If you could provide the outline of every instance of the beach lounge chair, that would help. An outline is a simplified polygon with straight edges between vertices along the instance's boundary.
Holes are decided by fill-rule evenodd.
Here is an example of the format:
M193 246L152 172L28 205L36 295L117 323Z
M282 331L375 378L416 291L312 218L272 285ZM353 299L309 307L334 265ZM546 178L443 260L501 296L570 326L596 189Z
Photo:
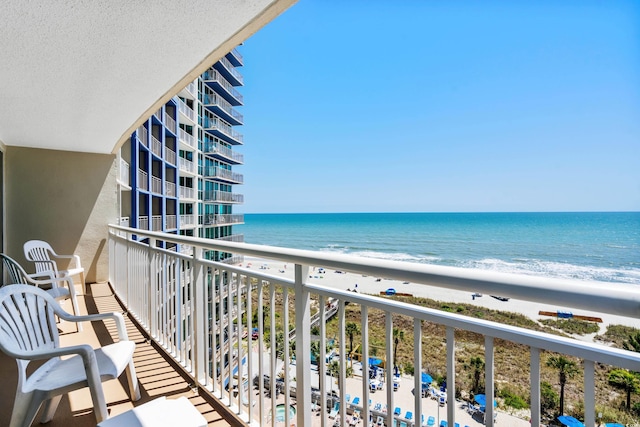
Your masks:
M376 426L384 426L384 418L382 416L378 416L376 422Z
M440 425L439 427L448 427L448 422L445 420L441 420Z
M350 394L346 394L346 402L349 403L351 399L351 398Z
M427 426L429 426L430 427L435 425L435 418L433 416L429 416L427 422Z
M360 398L358 397L354 397L353 402L352 400L352 405L355 406L359 405L360 403Z
M454 423L454 426L456 427L460 427L460 424L458 423Z
M411 411L407 411L404 418L408 421L412 421L413 417L413 415Z
M376 411L381 412L382 410L382 404L378 402L378 403L375 404L374 409Z
M396 407L394 410L394 415L399 416L401 415L401 409L400 407Z
M329 418L332 419L336 417L339 411L340 403L338 402L337 401L334 405L333 409L331 410L329 414Z

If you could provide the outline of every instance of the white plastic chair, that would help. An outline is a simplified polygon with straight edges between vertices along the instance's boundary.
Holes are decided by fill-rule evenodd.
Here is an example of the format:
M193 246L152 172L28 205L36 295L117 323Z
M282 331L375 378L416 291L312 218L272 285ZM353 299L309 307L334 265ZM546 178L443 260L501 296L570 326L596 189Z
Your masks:
M13 284L0 288L0 350L17 361L18 369L18 383L10 427L30 426L42 404L45 403L41 424L51 420L63 395L77 389L89 387L97 424L108 418L106 403L101 382L116 378L126 369L131 398L137 401L140 397L138 383L133 362L134 342L128 340L124 319L120 313L109 313L80 316L73 316L63 310L53 297L43 290L31 285ZM55 315L66 321L89 321L115 319L119 341L95 350L86 344L60 348L58 332L55 321ZM31 360L48 360L28 376L27 368ZM72 356L63 360L60 356Z
M80 315L74 286L71 278L67 277L56 278L54 272L50 271L32 274L26 273L22 266L13 259L5 254L0 254L0 258L10 279L10 283L19 284L27 284L34 285L46 290L56 301L67 299L71 300L72 307L74 315ZM82 331L82 324L77 322L77 331Z
M25 256L27 260L34 262L37 273L49 271L54 271L57 277L62 277L67 276L72 277L78 275L80 276L83 292L86 295L86 284L85 280L84 269L81 265L80 259L78 255L58 255L47 242L39 240L30 240L25 243L23 247ZM74 267L70 266L67 270L59 270L55 259L64 259L73 260Z

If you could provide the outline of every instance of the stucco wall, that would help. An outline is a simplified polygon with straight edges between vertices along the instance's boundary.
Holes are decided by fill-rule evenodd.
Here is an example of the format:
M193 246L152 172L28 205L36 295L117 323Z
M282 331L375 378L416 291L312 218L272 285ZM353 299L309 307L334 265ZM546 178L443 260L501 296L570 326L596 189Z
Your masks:
M23 265L28 272L34 272L33 265L25 261L22 246L25 241L35 239L48 241L59 254L78 254L85 269L87 282L106 281L108 276L107 224L116 222L118 214L117 200L115 156L111 155L12 147L7 147L5 167L6 233L6 252Z

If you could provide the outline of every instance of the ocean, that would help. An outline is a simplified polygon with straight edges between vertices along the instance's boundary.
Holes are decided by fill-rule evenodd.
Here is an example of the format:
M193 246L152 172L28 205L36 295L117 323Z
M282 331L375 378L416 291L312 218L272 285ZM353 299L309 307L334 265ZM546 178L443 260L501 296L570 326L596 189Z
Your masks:
M361 213L285 214L245 214L245 224L237 227L237 232L244 234L245 242L249 243L356 255L365 257L524 274L632 284L640 284L640 212L600 213Z

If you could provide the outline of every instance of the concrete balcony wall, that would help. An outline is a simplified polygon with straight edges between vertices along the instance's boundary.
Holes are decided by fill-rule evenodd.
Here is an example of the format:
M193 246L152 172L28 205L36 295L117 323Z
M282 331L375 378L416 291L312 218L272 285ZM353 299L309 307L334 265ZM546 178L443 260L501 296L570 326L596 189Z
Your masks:
M108 278L108 254L106 250L106 234L109 223L117 223L119 215L117 208L117 168L116 155L84 153L8 146L6 150L5 177L6 205L5 219L6 223L6 252L31 271L33 266L24 259L23 246L25 241L33 239L46 240L60 254L78 254L85 269L87 282L103 281Z

